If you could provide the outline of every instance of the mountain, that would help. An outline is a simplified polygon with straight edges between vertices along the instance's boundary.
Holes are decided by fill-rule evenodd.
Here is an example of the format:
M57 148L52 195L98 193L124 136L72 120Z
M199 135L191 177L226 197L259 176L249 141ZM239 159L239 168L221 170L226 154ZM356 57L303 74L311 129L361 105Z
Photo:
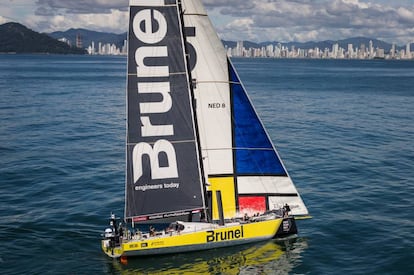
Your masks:
M374 48L379 48L383 49L387 52L389 52L392 46L392 44L385 42L381 40L371 38L361 37L353 37L355 38L351 38L337 41L337 42L341 48L347 49L347 45L349 44L353 44L354 49L356 46L360 48L360 47L363 43L367 49L368 49L370 41L372 41Z
M261 43L259 43L248 41L243 41L243 47L247 49L252 48L260 48L262 47ZM224 40L222 41L225 47L232 48L236 48L237 46L237 42L233 41L228 41ZM266 46L275 42L268 42L268 44L264 45L263 46Z
M49 33L50 36L57 39L65 38L69 40L73 46L76 44L76 37L79 36L82 38L82 42L83 48L86 48L94 42L95 42L95 47L97 47L98 43L107 44L107 43L114 44L119 48L123 46L124 42L127 38L127 33L118 34L102 32L93 31L85 29L73 29L73 28L66 31L60 31Z
M12 22L0 25L0 52L27 53L40 53L63 54L83 54L86 52L82 49L74 48L69 46L65 43L58 41L47 35L39 33L29 29L21 24Z

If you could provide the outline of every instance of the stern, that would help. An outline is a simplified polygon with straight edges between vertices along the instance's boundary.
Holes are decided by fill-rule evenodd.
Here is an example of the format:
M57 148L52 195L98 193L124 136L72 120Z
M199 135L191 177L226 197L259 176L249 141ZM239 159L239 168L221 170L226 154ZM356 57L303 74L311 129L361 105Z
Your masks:
M105 254L112 258L118 258L122 256L123 252L123 251L122 247L118 246L113 246L111 242L111 240L105 239L101 241L101 247L102 249Z
M291 235L297 234L298 232L295 219L294 217L286 217L288 218L283 218L283 220L280 225L274 237L275 238L280 238L287 237Z

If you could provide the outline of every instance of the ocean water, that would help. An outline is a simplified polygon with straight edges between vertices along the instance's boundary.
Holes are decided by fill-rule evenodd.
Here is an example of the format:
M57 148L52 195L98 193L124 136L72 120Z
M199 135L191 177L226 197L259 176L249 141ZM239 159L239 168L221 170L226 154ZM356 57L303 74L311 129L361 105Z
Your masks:
M125 80L126 59L122 57L32 55L0 55L0 274L289 274L411 274L414 270L414 128L414 62L386 61L235 59L234 63L254 104L305 202L313 219L298 221L299 235L295 239L265 242L225 249L140 259L129 259L126 265L107 258L100 250L100 235L105 228L110 211L122 215L124 203Z

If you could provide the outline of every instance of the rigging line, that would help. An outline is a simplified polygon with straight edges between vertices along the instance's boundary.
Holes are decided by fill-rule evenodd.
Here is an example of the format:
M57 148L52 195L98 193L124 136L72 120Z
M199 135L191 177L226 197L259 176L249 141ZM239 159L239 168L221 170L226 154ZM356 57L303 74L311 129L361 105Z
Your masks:
M220 148L209 148L201 149L207 151L211 151L226 150L231 150L234 148L230 147L224 147Z
M184 16L203 16L208 17L208 15L207 14L195 13L184 13Z
M3 19L9 20L15 22L20 22L20 20L15 18L10 17L5 15L1 15L0 13L0 17L5 18Z
M231 149L238 150L254 150L269 151L274 151L273 148L269 147L270 148L255 148L239 147L235 147Z
M176 73L171 73L168 75L184 75L182 74L186 75L188 73L184 72L174 72Z
M298 197L298 194L296 193L282 193L266 192L266 195L270 196L283 197ZM245 196L261 196L264 194L262 193L257 193L251 192L253 193L246 193L240 194L238 195L242 197Z
M210 151L227 150L253 150L270 151L274 151L273 148L269 147L270 148L256 148L238 147L223 147L219 148L204 148L201 150L206 151Z
M192 139L188 140L174 141L168 141L174 144L190 143L195 143L195 140L191 140ZM139 143L140 142L128 142L127 145L135 145ZM148 144L155 144L155 142L148 142Z
M241 84L241 82L229 81L213 81L215 80L209 81L198 81L197 79L196 84L205 83L217 83L232 84Z

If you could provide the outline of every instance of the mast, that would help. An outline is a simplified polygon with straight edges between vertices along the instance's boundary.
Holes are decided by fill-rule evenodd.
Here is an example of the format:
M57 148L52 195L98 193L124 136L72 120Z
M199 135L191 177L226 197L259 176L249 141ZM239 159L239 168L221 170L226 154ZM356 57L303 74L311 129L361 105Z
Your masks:
M209 213L206 208L208 204L207 200L206 191L207 182L206 181L206 176L203 163L203 158L201 152L201 146L199 128L198 120L197 115L197 103L196 99L194 95L194 87L196 79L192 79L191 59L192 58L188 49L189 43L187 39L187 31L195 32L195 28L186 28L184 22L184 18L185 12L183 9L181 0L178 0L178 5L180 13L181 24L184 41L184 45L186 60L187 67L188 79L190 86L190 93L192 100L194 123L195 121L195 132L197 141L198 149L198 154L201 171L203 193L204 209L203 209L205 217L210 221L212 217L207 213Z

